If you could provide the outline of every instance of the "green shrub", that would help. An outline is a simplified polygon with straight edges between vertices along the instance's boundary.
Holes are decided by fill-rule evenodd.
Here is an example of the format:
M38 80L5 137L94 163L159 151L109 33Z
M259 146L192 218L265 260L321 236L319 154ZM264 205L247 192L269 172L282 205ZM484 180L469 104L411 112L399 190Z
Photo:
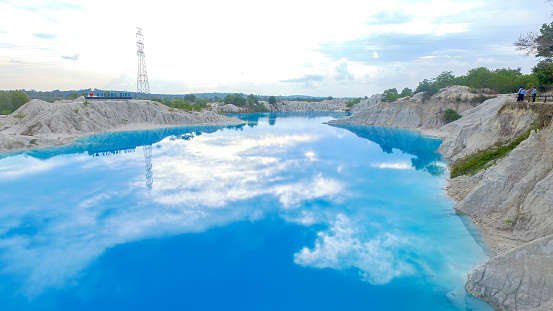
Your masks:
M20 119L22 119L26 116L21 112L16 113L18 114L13 115L14 117Z
M482 169L486 169L495 163L499 159L507 155L511 151L515 149L521 142L528 138L532 130L536 130L541 127L534 125L523 134L509 142L498 143L495 145L485 150L480 150L470 155L468 155L463 158L459 159L452 164L450 176L452 178L463 175L472 175L481 170Z
M435 93L428 92L424 92L422 98L422 102L425 102L431 98L431 96L435 94Z
M444 114L444 121L446 124L452 122L461 118L462 116L458 114L455 110L451 109L447 109Z
M360 103L361 99L362 98L357 98L355 99L349 100L346 102L346 106L350 108L354 105Z

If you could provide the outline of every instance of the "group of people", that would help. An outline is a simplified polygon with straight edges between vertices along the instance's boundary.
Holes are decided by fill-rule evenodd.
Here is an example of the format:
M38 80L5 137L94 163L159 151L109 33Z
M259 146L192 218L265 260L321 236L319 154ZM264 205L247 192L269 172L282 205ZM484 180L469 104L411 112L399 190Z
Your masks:
M525 95L529 92L523 87L521 87L518 92L517 102L525 101L524 100ZM532 102L534 102L536 101L537 91L536 87L533 87L533 88L530 95L532 96Z

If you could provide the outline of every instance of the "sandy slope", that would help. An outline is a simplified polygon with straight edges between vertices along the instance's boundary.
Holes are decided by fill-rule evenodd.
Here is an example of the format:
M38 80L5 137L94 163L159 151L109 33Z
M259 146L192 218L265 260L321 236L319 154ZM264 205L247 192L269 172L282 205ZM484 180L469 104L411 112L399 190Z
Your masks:
M82 97L75 100L50 103L39 100L32 100L21 107L11 115L0 119L0 152L15 150L44 147L67 144L74 139L89 134L116 131L138 130L189 125L226 125L241 124L245 121L228 117L210 111L204 112L187 112L177 109L172 109L155 101L137 100L93 100L87 101Z

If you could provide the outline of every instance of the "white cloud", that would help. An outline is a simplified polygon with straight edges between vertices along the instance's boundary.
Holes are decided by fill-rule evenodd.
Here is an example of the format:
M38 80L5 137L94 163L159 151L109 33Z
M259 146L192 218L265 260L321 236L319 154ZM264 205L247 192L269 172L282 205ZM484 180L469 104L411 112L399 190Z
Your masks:
M0 179L9 179L41 173L49 170L58 165L59 165L59 162L54 160L46 162L38 159L29 160L33 163L29 164L28 159L22 159L23 156L16 157L10 157L3 159L1 159L2 163L0 167Z
M412 63L409 55L420 53L420 47L408 42L399 55L390 53L405 37L423 35L443 38L443 42L428 41L424 48L427 56L460 40L452 35L464 34L463 42L469 50L479 53L482 59L493 59L498 50L488 48L494 42L510 47L520 33L538 30L549 18L550 6L542 1L532 0L522 7L496 1L416 1L394 0L382 6L370 1L347 1L340 4L286 0L261 6L251 0L241 0L233 2L214 0L185 3L163 0L154 3L146 2L130 6L126 3L102 0L86 3L79 1L50 2L30 1L0 1L0 12L6 12L0 22L0 44L13 46L3 50L0 62L0 84L7 89L21 88L42 90L105 87L134 89L127 84L110 83L122 75L135 77L137 64L135 34L136 26L142 27L145 40L146 65L153 92L178 93L209 91L230 91L270 95L303 94L322 96L358 96L371 95L388 88L416 87L417 82L434 76L445 70L458 70L457 74L463 74L474 65L471 55L453 67L446 59L436 60L436 70ZM386 71L391 61L401 64L408 73L395 73L390 81L364 78L353 69L353 62L361 60L374 74ZM483 62L478 65L530 69L534 62L529 58L521 58L511 47L498 62ZM82 23L82 16L101 16L106 20L118 20L118 28L109 23ZM313 81L308 78L335 76L338 81L349 80L350 84L331 81ZM343 44L343 51L329 50L321 47L332 43ZM60 57L73 57L77 56L79 61L67 62ZM335 61L347 57L348 62L337 67ZM307 79L302 83L281 83L295 79ZM514 16L532 17L506 20L503 16ZM379 15L400 16L384 21ZM364 42L361 47L349 43L356 40ZM182 19L182 12L196 12ZM360 59L351 58L352 53Z
M305 156L311 161L316 161L317 159L317 158L316 154L312 151L309 151L305 153Z
M313 250L305 247L293 257L296 264L320 268L329 268L343 270L354 267L359 269L364 279L372 284L385 284L397 277L412 275L417 272L417 268L400 256L394 254L398 249L407 248L411 244L409 240L389 233L367 239L349 218L339 213L328 231L319 232Z
M396 169L400 170L413 169L412 164L407 162L398 162L390 163L392 162L387 162L385 163L375 163L371 164L371 167L382 169Z
M339 81L349 81L354 79L354 76L349 72L347 59L342 59L338 65L335 69L335 79Z
M140 170L115 190L106 192L103 188L93 188L66 194L68 200L76 203L74 207L51 205L42 212L52 216L37 233L30 235L12 235L0 239L0 260L3 264L0 272L18 275L22 280L22 292L30 297L38 295L48 288L64 286L84 268L107 249L116 245L147 238L191 232L201 232L215 226L220 226L241 220L262 218L268 211L262 208L236 203L255 197L274 197L284 218L302 225L310 225L323 219L308 210L299 211L297 208L302 201L317 199L339 203L347 193L342 182L325 176L320 173L308 174L299 179L281 176L282 172L297 171L317 163L308 156L315 157L315 153L308 151L297 159L282 160L278 155L320 138L318 135L284 135L261 135L237 140L232 136L215 140L209 135L201 135L187 142L167 139L162 142L163 148L155 150L159 153L153 160L154 185L151 191L140 192L145 188L142 152L130 153L123 165L116 156L90 159L85 157L74 158L70 161L92 171L97 167L109 168L121 165L134 167L139 163ZM47 171L57 159L17 162L18 157L2 159L3 177L10 178ZM0 216L5 227L0 228L0 232L7 232L22 225L24 219L37 217L36 206L8 206L4 207ZM131 192L141 193L135 199L125 201L125 208L115 209L113 204ZM25 165L29 168L16 175L10 172L21 170ZM271 150L271 156L263 156L265 148ZM180 158L174 154L187 154L186 158Z

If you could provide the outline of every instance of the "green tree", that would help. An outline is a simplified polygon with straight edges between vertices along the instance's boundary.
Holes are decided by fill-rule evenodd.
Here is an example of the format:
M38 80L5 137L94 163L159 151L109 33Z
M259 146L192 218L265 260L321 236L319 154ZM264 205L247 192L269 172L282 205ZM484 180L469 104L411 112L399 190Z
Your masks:
M28 97L23 91L17 90L11 90L7 92L3 91L0 91L0 111L2 111L2 114L10 114L29 101Z
M537 57L544 57L548 58L553 56L553 22L549 24L544 23L540 29L539 33L534 33L532 32L525 35L521 35L517 41L514 44L517 50L521 51L527 55L533 54Z
M237 94L229 94L226 96L225 97L223 101L226 104L232 104L236 106L243 106L246 104L246 100L243 95L244 94L240 94L236 93Z
M435 82L439 88L443 88L451 85L452 81L454 81L455 77L452 73L451 71L445 71L443 72L435 78Z
M79 97L78 93L72 93L70 96L71 99L77 99Z
M517 84L521 83L517 80L522 76L521 68L513 69L507 68L503 68L492 71L492 76L489 80L489 87L494 90L500 93L510 93L515 92L522 86Z
M276 104L277 100L275 97L276 96L270 96L268 99L268 103L271 104Z
M488 68L484 67L480 67L469 70L466 76L467 87L468 86L476 89L479 88L486 88L490 86L489 80L491 79L492 75L492 73Z
M544 23L538 33L529 33L526 35L518 37L520 38L514 44L517 50L523 51L527 55L533 54L537 57L542 59L540 61L532 70L532 71L536 77L538 82L542 84L549 85L553 84L553 72L552 68L553 60L553 22L549 24Z
M413 95L413 90L409 88L405 87L400 94L400 97L405 97Z
M385 90L381 99L381 101L386 102L391 102L400 97L396 88L392 88L392 89Z
M550 58L546 58L542 60L531 70L536 77L540 84L545 85L549 85L553 84L553 60Z
M425 92L425 93L428 97L435 94L439 91L440 87L437 84L434 79L424 79L423 81L419 82L419 84L415 90L415 93L421 92Z
M14 111L29 101L28 97L27 96L23 91L17 90L10 90L8 93L8 102L9 110Z
M10 106L9 103L8 93L4 91L0 91L0 111L2 111L1 115L2 114L11 114L12 111Z
M190 102L195 102L196 100L196 96L193 94L188 94L184 96L184 100Z
M249 106L253 105L257 105L259 102L259 101L258 97L252 94L250 94L246 99L246 104Z

